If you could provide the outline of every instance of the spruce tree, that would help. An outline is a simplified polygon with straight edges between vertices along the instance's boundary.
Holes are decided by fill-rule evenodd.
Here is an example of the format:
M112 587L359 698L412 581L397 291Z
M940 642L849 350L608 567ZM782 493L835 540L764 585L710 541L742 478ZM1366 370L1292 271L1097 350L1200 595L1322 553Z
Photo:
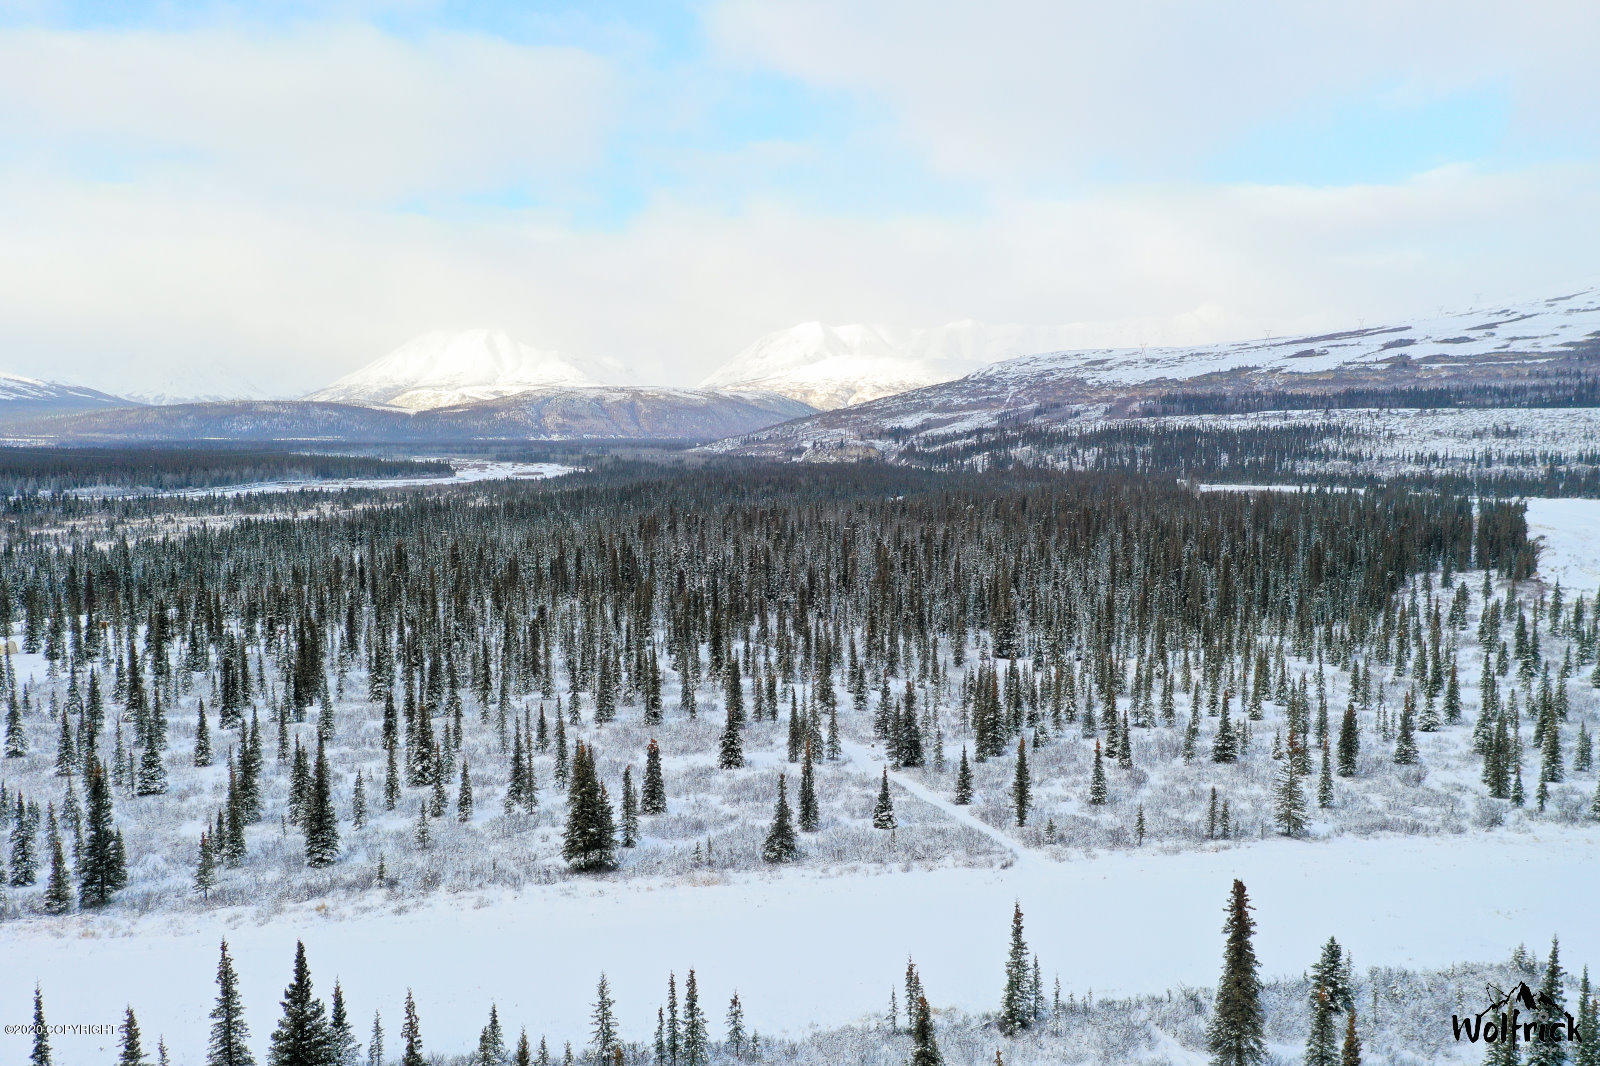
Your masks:
M666 813L667 805L659 746L653 737L647 748L645 773L641 799L641 810L643 814L653 815Z
M117 1066L150 1066L144 1057L142 1051L141 1037L136 1017L131 1006L127 1006L123 1024L121 1028L121 1048Z
M1360 1040L1357 1033L1355 1012L1353 1010L1346 1013L1346 1027L1340 1055L1340 1066L1361 1066L1362 1061Z
M887 769L883 769L880 788L872 814L872 823L875 828L882 830L894 830L897 824L887 779Z
M621 844L629 848L636 846L639 832L639 803L638 794L633 782L631 766L624 768L622 787L621 822Z
M194 767L206 767L211 765L213 761L213 754L204 702L197 700L197 717L193 759Z
M1026 758L1026 746L1024 738L1019 735L1015 765L1015 772L1012 790L1012 795L1017 827L1021 828L1026 825L1030 805L1031 783Z
M122 841L113 822L110 786L105 773L97 760L91 758L87 770L87 825L83 859L79 863L80 905L87 909L99 908L109 903L113 895L126 884L126 867Z
M963 746L958 766L954 797L953 801L958 805L968 805L972 802L973 794L973 786L972 773L967 754L967 748Z
M336 812L332 801L330 775L323 739L319 736L314 774L305 815L306 832L305 851L307 865L312 868L324 868L332 865L338 860L339 840Z
M457 820L463 824L468 823L472 820L474 805L473 792L468 761L463 757L459 784L457 802Z
M730 705L724 730L721 736L719 755L719 766L723 769L734 769L744 766L744 759L742 741L742 724L741 717L735 714L734 708Z
M699 1001L696 973L691 968L686 979L681 1056L681 1066L705 1066L708 1060L709 1046L706 1017Z
M1394 762L1399 765L1415 765L1419 758L1418 751L1414 736L1414 710L1415 698L1414 691L1408 691L1400 719L1398 737L1394 754Z
M591 1017L593 1043L597 1059L602 1062L609 1058L611 1052L617 1041L614 1005L606 976L602 971L597 987L595 1004Z
M323 1002L314 995L303 943L297 942L296 954L291 982L286 988L281 1002L282 1016L269 1041L268 1066L334 1066L332 1038Z
M1304 794L1301 788L1293 754L1296 747L1291 743L1289 754L1282 760L1275 797L1274 815L1279 832L1284 836L1295 837L1302 836L1306 828L1306 807Z
M333 1066L359 1066L360 1046L355 1037L340 983L336 981L331 999L329 1022Z
M1005 980L998 1022L1000 1031L1007 1035L1013 1035L1030 1027L1034 1020L1034 1010L1029 953L1023 934L1023 914L1019 901L1014 907L1005 972Z
M422 1054L423 1045L418 1015L411 990L408 988L405 1005L401 1037L404 1047L400 1066L428 1066Z
M47 844L50 850L50 869L46 891L42 906L46 914L63 915L71 911L74 895L65 857L64 849L53 809L49 814L48 823Z
M743 1009L736 989L731 997L726 1018L728 1035L726 1042L736 1059L742 1057L746 1046L746 1037L743 1018Z
M1359 732L1355 704L1353 700L1346 707L1341 723L1337 744L1337 770L1340 777L1354 777L1357 771L1359 754Z
M569 791L568 814L563 843L563 856L572 869L582 872L606 870L615 867L615 826L612 812L596 773L591 748L579 743L574 750Z
M238 988L238 982L229 954L227 942L222 940L217 975L218 994L215 1005L210 1013L212 1021L206 1066L255 1066L255 1061L248 1047L249 1030L244 1018L244 1008Z
M1533 1019L1548 1033L1565 1033L1565 972L1560 964L1558 940L1553 937L1543 979L1539 987ZM1528 1041L1528 1066L1564 1066L1567 1062L1566 1045L1561 1038Z
M918 997L913 1007L912 1032L913 1048L910 1066L942 1066L943 1061L936 1040L929 1007L925 997Z
M1252 1066L1265 1058L1264 1026L1258 965L1252 942L1254 924L1245 885L1236 878L1231 891L1227 918L1224 925L1225 947L1223 968L1214 1003L1212 1019L1208 1028L1208 1046L1218 1066Z
M1100 744L1096 741L1094 751L1088 800L1089 805L1104 805L1107 801L1107 784Z
M820 827L820 812L816 793L813 761L811 744L807 741L802 762L799 798L799 827L804 832L817 832Z
M762 855L766 862L774 864L791 862L798 857L799 852L791 819L791 813L787 798L785 775L779 774L774 820L764 843Z
M1304 1059L1305 1066L1338 1066L1338 1052L1334 1010L1327 990L1319 986L1313 986L1311 1001L1311 1020Z
M28 1066L51 1066L52 1062L51 1048L49 1040L49 1031L44 1012L41 988L36 984L33 1007L33 1036L32 1049Z

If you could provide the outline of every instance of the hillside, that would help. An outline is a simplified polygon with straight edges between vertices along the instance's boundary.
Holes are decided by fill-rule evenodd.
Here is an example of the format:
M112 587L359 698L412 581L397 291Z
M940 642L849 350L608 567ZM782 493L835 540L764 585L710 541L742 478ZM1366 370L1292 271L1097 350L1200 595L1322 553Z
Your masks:
M1308 336L1273 338L1185 348L1084 350L1027 355L982 367L964 377L778 427L718 445L719 450L750 454L798 456L823 445L853 453L863 449L889 453L909 440L955 439L1001 428L1064 423L1090 415L1142 414L1209 396L1213 407L1225 398L1268 397L1280 406L1305 406L1304 399L1358 389L1376 396L1392 390L1451 387L1470 390L1504 385L1524 388L1593 379L1600 371L1600 290L1591 289L1542 300L1421 320Z

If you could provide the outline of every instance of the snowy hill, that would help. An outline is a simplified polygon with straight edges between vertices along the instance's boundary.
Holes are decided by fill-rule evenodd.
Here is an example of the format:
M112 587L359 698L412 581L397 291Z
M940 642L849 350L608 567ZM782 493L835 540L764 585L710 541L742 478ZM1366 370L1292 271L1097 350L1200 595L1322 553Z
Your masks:
M1347 389L1373 392L1420 387L1483 388L1587 380L1600 374L1600 289L1587 289L1554 297L1442 316L1308 336L1269 338L1191 347L1068 350L1028 354L979 367L966 376L762 431L745 439L717 444L720 451L797 455L826 444L841 457L883 451L910 433L949 441L1002 426L1058 422L1095 414L1122 415L1148 412L1148 405L1176 395L1221 397L1283 393L1331 395Z
M1079 327L992 325L966 320L929 328L903 328L866 324L832 326L819 322L808 322L764 336L701 382L701 387L773 391L822 409L845 407L957 378L993 361L1061 347L1078 334Z
M0 418L38 416L81 411L128 404L128 400L93 389L0 372Z
M548 387L598 385L611 376L615 368L602 363L524 344L500 330L472 329L458 332L436 331L422 335L360 369L305 397L310 400L388 406L414 411L465 404Z

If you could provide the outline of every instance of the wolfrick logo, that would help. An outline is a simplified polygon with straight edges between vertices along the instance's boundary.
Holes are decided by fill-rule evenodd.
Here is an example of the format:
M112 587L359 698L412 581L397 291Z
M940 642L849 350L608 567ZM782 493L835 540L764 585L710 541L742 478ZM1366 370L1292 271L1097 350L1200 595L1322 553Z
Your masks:
M1454 1039L1475 1043L1481 1040L1487 1044L1580 1041L1575 1019L1543 992L1536 992L1525 982L1519 982L1507 993L1492 985L1485 986L1489 1005L1472 1017L1451 1016Z

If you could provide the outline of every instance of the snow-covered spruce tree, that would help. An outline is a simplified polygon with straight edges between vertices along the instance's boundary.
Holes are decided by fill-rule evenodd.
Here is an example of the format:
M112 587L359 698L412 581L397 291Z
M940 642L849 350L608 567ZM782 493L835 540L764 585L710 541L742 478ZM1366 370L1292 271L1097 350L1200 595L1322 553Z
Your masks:
M887 769L883 769L880 788L872 813L872 823L875 828L882 830L894 830L897 824L887 778Z
M244 1006L238 988L238 980L230 958L227 942L223 940L220 947L220 956L216 978L218 989L216 1002L210 1014L212 1021L206 1066L254 1066L255 1061L248 1047L249 1030L244 1018Z
M1023 913L1019 901L1014 906L1007 957L1004 986L998 1020L1001 1033L1012 1035L1031 1027L1034 1021L1034 998L1032 992L1030 958L1023 931Z
M403 1050L399 1066L428 1066L422 1054L423 1044L420 1026L420 1021L411 989L407 989L401 1035Z
M1019 828L1026 825L1030 806L1031 784L1027 762L1025 737L1019 736L1018 740L1012 791L1012 797L1016 823Z
M602 971L597 986L595 1003L591 1017L592 1042L597 1060L603 1063L610 1059L612 1050L617 1046L617 1035L613 1001L606 976Z
M1104 805L1107 801L1107 783L1100 743L1096 741L1094 752L1090 785L1087 800L1090 805L1097 806Z
M710 1045L706 1016L700 1004L696 972L691 968L687 976L685 988L683 1027L679 1063L683 1066L704 1066L708 1061Z
M919 997L913 1006L912 1033L913 1047L910 1066L942 1066L943 1062L936 1039L929 1006L925 997Z
M330 773L323 739L319 737L315 766L305 817L305 852L307 865L313 868L325 868L337 862L339 851L339 838L336 813L331 795Z
M331 1066L359 1066L360 1044L356 1039L340 982L336 981L330 1002L329 1029L332 1048Z
M1294 746L1291 742L1289 756L1283 759L1279 771L1274 803L1274 817L1279 832L1285 836L1298 837L1304 834L1306 827L1306 803L1293 756Z
M45 1017L41 987L35 986L32 1023L33 1035L29 1066L52 1066L53 1059L49 1037L49 1028Z
M1233 883L1224 927L1225 943L1223 969L1217 990L1208 1031L1208 1046L1218 1066L1252 1066L1265 1058L1264 1021L1258 965L1252 942L1254 923L1245 885L1237 879Z
M967 748L963 746L961 752L958 768L953 802L959 805L969 805L973 798L973 777L967 754Z
M654 815L666 813L667 805L659 746L653 737L647 748L644 781L641 797L641 810L643 814Z
M282 1012L279 1022L270 1039L268 1058L268 1066L333 1066L333 1042L324 1005L313 993L312 982L303 944L297 942L296 955L290 984L286 987L281 1004Z
M126 1009L120 1032L120 1052L117 1066L150 1066L143 1055L141 1034L135 1014L130 1004Z
M799 828L804 832L817 832L820 828L820 814L816 793L812 749L808 740L805 747L801 770L799 797Z
M591 749L580 742L574 749L569 793L567 822L563 840L563 857L574 871L591 872L613 869L616 863L616 840L614 816L596 772Z
M773 821L765 840L762 851L764 861L774 864L791 862L800 855L791 818L791 810L787 799L785 775L780 774L778 779L777 796Z
M115 893L127 884L126 865L122 840L114 824L109 780L97 759L91 758L86 769L87 799L85 850L79 864L80 904L87 910L107 905Z

